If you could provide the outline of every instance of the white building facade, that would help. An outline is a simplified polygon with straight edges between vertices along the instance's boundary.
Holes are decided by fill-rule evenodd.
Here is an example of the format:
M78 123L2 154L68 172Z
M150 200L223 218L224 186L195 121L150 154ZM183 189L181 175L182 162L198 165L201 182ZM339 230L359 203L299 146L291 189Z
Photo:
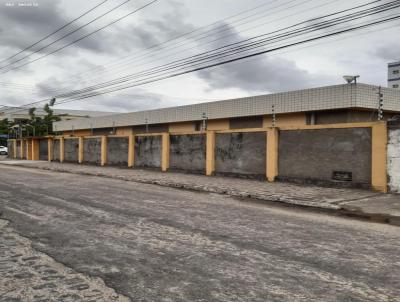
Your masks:
M400 60L399 62L389 63L388 66L388 86L389 88L400 89Z

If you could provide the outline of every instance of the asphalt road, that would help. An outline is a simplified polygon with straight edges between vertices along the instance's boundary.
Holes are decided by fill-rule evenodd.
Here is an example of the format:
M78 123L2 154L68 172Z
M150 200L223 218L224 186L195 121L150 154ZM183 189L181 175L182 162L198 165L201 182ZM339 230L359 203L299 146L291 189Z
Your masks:
M32 240L33 248L45 253L66 266L90 277L100 277L107 286L135 301L400 301L400 227L366 222L240 201L221 195L200 193L91 176L83 176L12 167L0 166L0 211L17 233Z

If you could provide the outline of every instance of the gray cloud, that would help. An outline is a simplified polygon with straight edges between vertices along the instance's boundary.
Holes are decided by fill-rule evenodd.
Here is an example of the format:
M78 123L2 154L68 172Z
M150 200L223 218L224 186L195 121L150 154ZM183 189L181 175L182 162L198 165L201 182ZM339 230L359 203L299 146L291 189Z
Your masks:
M239 88L248 91L268 91L272 92L281 91L292 89L299 89L311 86L315 86L323 82L328 82L329 77L320 75L312 75L305 70L301 69L292 61L278 57L269 57L265 54L256 58L224 65L214 68L201 71L197 73L199 77L207 81L209 87L213 89L234 88ZM244 38L233 28L225 25L229 29L219 35L221 39L212 43L211 48L219 47L225 44L243 40ZM226 38L222 38L226 35L230 36Z
M392 43L384 45L378 48L373 54L374 55L386 61L399 61L400 59L400 51L399 53L400 46L400 42L396 41L393 41Z
M41 39L70 21L77 16L86 10L74 14L73 17L67 17L61 6L61 0L40 0L37 7L20 7L16 5L12 7L8 7L3 2L0 8L0 38L2 45L7 47L6 52L3 48L3 56L7 57L18 51L23 49ZM106 42L102 44L103 32L95 33L96 38L87 38L80 41L77 46L81 48L99 52L108 51ZM77 21L61 31L37 45L32 47L30 51L34 51L54 41L62 36L71 32L90 20L95 17L91 14L88 18ZM46 53L75 40L80 37L90 32L95 28L99 27L101 23L95 23L93 25L83 28L60 41L41 51L41 53ZM64 50L57 55L65 55L76 54L76 51ZM15 59L19 58L28 53L25 53ZM98 14L103 11L99 9Z
M108 44L113 47L115 52L119 51L122 49L126 51L132 51L132 49L145 49L161 43L195 29L193 25L186 21L186 18L184 14L184 8L181 3L174 1L169 2L168 12L159 16L151 17L151 14L140 22L140 24L131 25L123 29L119 28L115 32L116 34L108 37Z
M361 38L357 37L346 43L317 48L312 47L308 53L301 52L291 56L264 55L256 58L226 65L196 73L186 77L172 79L167 83L154 84L145 88L161 93L150 93L138 89L124 90L133 94L110 94L63 105L64 108L82 108L94 110L121 111L129 111L185 104L193 97L206 98L212 93L222 98L235 97L235 90L226 91L223 89L234 88L240 90L240 94L279 91L336 83L340 76L332 77L328 74L356 72L373 83L384 83L386 79L386 62L399 59L397 50L400 46L394 38L398 33L394 25L391 34ZM168 0L168 2L161 1L145 10L86 39L64 51L31 65L6 74L0 81L32 84L37 83L38 95L31 94L20 91L0 91L1 103L18 104L26 103L53 96L53 89L73 90L142 70L138 63L124 64L137 55L142 55L139 51L194 29L192 23L199 27L246 9L262 2L261 0L254 0L243 3L227 1ZM4 6L5 0L0 0L0 60L22 49L58 28L94 5L95 4L76 0L35 0L40 3L38 8L9 8ZM144 58L145 63L161 65L180 58L235 42L246 38L227 23L219 34L209 33L207 38L189 40L186 48L180 47L175 50L182 53L169 56L171 52L161 51L157 55L147 54ZM310 11L307 18L324 15L334 10L353 6L350 3ZM132 1L132 7L127 7L99 23L104 24L141 4ZM255 33L266 32L285 26L294 21L287 17L275 29L273 25L261 28ZM122 57L129 58L102 74L105 65ZM81 36L101 25L96 23L76 35ZM187 100L164 97L160 94L187 96ZM99 14L100 10L89 17L76 23L74 28ZM324 61L328 63L318 68L310 65ZM323 70L323 74L312 74L310 70ZM350 50L353 55L346 60L342 60ZM84 73L95 66L100 67L92 72ZM104 11L117 4L110 4L100 11ZM77 36L73 35L67 41L71 41ZM244 29L238 25L238 30Z
M105 96L98 96L87 100L79 107L89 110L101 110L106 111L125 112L145 110L154 109L162 107L167 107L175 105L163 96L155 93L151 93L141 89L137 89L132 93L122 93ZM68 103L62 107L68 108L69 104Z

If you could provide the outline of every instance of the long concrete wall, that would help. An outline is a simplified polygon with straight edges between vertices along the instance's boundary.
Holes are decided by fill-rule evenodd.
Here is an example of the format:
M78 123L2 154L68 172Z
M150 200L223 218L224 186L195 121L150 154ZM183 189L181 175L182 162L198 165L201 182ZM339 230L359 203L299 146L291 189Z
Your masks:
M83 163L99 165L101 161L101 139L99 138L84 138L83 143Z
M396 193L400 193L400 126L392 128L389 128L388 135L387 161L387 168L389 181L388 184L390 192Z
M55 161L60 161L60 140L58 139L54 139L53 142L53 155L52 160Z
M255 132L251 133L216 133L215 172L219 174L240 176L252 178L265 178L266 172L266 132Z
M279 179L300 182L314 182L320 184L335 184L357 186L371 186L371 162L372 136L370 128L353 128L351 129L329 129L280 131L279 140ZM345 180L346 178L351 176L351 180Z
M76 163L78 162L79 142L78 138L67 138L69 139L65 139L64 146L64 161L67 162L72 162Z
M205 173L206 159L206 135L170 135L170 169L175 170L188 171L196 173Z
M142 136L135 138L135 161L134 163L135 167L161 168L161 156L162 140L161 136Z
M118 137L114 136L102 137L64 138L64 161L77 163L79 158L80 162L107 165L117 165L129 167L152 168L163 171L174 170L221 175L268 179L268 181L285 180L297 182L347 186L369 187L377 191L386 192L388 188L393 192L400 192L400 127L389 127L385 121L376 123L340 124L308 126L284 126L276 128L255 129L252 133L249 129L199 132L195 133L191 132L154 134L135 135L134 146L129 145L130 141L128 137ZM39 159L38 139L25 138L22 146L29 159ZM54 137L53 160L60 160L60 140ZM20 156L22 148L18 147L16 154ZM43 150L48 147L43 143ZM22 141L17 140L19 147ZM83 145L79 149L79 142Z
M126 137L109 137L107 140L107 164L111 165L126 166L128 162L128 147L129 139Z
M39 142L39 159L42 160L48 160L48 140L46 139L40 139Z

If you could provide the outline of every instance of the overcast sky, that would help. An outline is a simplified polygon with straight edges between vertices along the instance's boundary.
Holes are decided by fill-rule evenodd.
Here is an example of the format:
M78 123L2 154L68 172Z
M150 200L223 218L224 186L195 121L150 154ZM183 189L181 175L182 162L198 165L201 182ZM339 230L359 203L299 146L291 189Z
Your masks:
M315 17L368 2L364 0L263 0L160 0L146 8L72 46L29 65L0 75L0 105L19 105L51 97L60 91L70 91L160 65L232 42L238 41L257 34L266 33ZM387 62L400 60L400 20L382 26L269 54L219 67L93 98L62 105L58 108L83 109L113 111L132 111L186 104L343 83L342 74L360 74L360 82L387 86ZM21 2L0 0L0 61L17 53L101 2L101 0L42 0ZM151 0L132 0L110 14L30 57L17 63L17 65L39 57L99 28L125 14L149 2ZM69 27L31 49L35 50L95 18L125 0L110 0ZM180 35L210 24L221 20L210 32L172 42L159 51L145 49ZM14 58L15 61L31 52L24 52Z

